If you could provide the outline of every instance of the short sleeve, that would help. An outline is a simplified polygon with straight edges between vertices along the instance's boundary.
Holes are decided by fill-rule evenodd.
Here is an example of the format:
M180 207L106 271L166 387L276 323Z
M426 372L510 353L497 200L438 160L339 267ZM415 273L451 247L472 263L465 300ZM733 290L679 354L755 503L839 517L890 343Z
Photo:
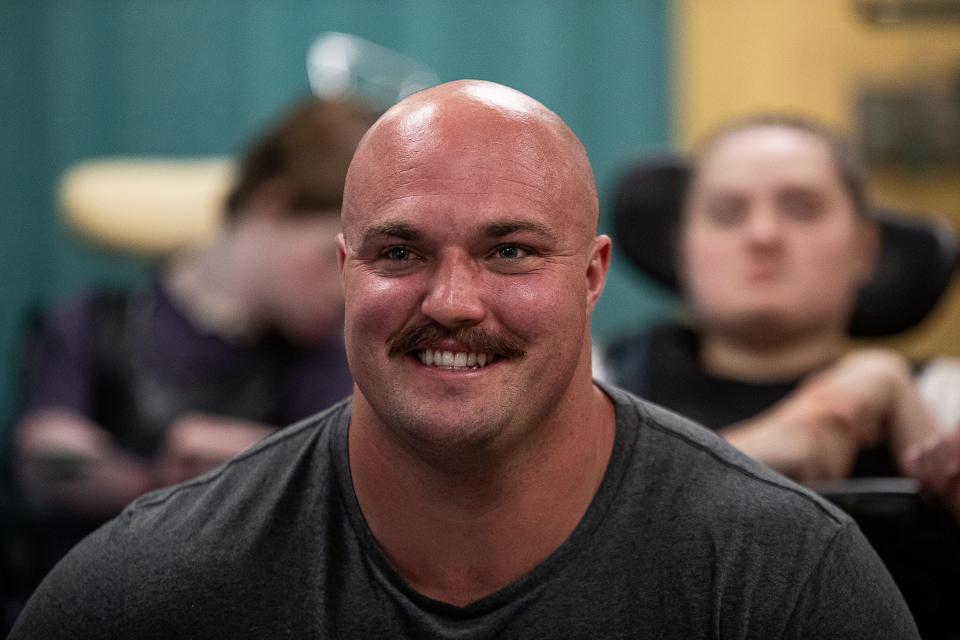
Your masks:
M804 585L787 627L786 638L844 638L848 640L920 639L919 633L903 598L884 565L855 524L848 523L838 531Z

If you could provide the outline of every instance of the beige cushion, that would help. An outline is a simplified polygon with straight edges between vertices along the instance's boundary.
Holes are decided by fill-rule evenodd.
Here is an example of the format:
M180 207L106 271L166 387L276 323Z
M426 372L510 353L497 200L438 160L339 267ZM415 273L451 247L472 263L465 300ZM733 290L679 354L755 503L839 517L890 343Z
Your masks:
M145 255L161 255L180 248L205 242L215 234L221 222L223 201L232 179L233 165L229 158L176 159L141 157L92 159L76 164L62 176L59 186L60 209L70 227L86 238L109 249Z

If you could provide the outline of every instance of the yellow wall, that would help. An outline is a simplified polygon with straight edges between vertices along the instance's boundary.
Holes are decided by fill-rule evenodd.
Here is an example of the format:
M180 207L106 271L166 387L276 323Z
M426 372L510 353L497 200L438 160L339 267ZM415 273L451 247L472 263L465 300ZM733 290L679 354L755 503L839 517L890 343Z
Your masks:
M676 0L675 18L677 74L678 138L685 147L725 118L763 110L786 110L815 117L853 134L857 92L861 86L888 86L906 82L941 82L951 73L955 79L960 73L960 22L870 26L856 13L853 0ZM876 175L871 186L877 201L947 216L960 230L960 168L935 175L912 176ZM943 304L920 327L890 342L918 358L932 353L960 354L960 281L953 286Z

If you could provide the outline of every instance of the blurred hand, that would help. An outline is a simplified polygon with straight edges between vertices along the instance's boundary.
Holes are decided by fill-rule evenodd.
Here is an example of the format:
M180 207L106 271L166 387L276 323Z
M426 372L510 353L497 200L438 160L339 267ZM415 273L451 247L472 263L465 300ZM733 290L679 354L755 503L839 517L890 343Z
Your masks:
M172 424L166 435L163 447L157 459L157 474L162 484L166 485L181 482L201 474L215 467L243 451L274 431L272 427L244 420L197 413L185 414Z
M903 451L935 433L933 421L923 405L912 378L909 362L902 356L890 350L865 349L848 354L830 367L810 377L795 392L763 414L725 430L724 434L735 446L779 471L801 482L831 480L847 477L860 448L887 442L902 467Z
M47 409L31 413L17 425L15 435L16 460L15 469L27 499L35 506L45 510L64 511L85 516L102 517L116 514L131 500L156 487L151 467L147 462L117 447L110 434L77 412L64 409Z
M725 429L722 434L737 448L781 473L801 483L808 483L845 477L849 473L858 445L852 428L832 414L825 404L808 391L800 389L776 406L754 418Z
M919 481L922 488L937 497L953 514L960 523L960 430L956 430L951 434L936 434L923 443L919 443L908 450L905 456L905 466L907 474Z

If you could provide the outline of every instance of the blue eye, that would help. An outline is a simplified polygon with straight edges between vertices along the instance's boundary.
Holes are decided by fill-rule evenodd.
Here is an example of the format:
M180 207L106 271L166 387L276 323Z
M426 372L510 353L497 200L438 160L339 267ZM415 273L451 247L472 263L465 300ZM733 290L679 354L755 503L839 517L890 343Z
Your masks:
M412 253L409 248L402 246L395 247L392 247L383 254L385 258L392 261L405 261L410 259Z
M496 248L496 256L505 259L518 259L526 257L530 254L528 251L516 245L504 245Z

